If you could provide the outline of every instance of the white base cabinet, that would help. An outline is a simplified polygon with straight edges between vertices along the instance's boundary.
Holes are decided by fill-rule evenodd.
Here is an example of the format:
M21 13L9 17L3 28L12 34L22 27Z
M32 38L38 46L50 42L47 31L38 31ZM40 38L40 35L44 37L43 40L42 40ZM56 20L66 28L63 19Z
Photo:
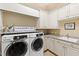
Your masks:
M44 50L48 49L47 48L47 39L45 35L44 37Z
M47 38L45 35L45 46L46 48L44 49L48 49L55 53L59 56L79 56L79 45L72 43L67 42L65 41L61 41L59 38L59 40L55 38L55 39L51 37L47 36Z
M69 47L68 56L79 56L79 49L73 48L74 47Z
M45 42L44 46L46 47L43 48L51 50L53 53L55 50L54 39L50 37L45 37L45 41L44 44Z
M65 48L63 42L59 41L60 40L55 40L55 53L60 56L64 56L65 50Z
M68 48L68 52L67 56L79 56L79 45L71 44L72 45Z
M71 46L71 43L65 42L64 41L58 40L58 44L60 44L60 47L58 49L55 50L58 51L57 53L59 56L67 56L69 51L68 51L70 46ZM57 44L56 44L57 45ZM59 53L58 52L59 52Z
M55 53L60 56L79 56L79 45L73 44L66 42L58 40L55 40Z
M48 38L48 41L51 42L47 45L49 45L48 48L50 50L53 52L55 51L55 47L54 43L55 43L53 38Z

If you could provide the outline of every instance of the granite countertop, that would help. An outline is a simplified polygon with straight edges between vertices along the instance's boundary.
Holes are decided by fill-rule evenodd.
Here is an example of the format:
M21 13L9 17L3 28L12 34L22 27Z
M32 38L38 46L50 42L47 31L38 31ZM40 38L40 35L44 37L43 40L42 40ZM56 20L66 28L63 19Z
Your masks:
M70 38L58 36L52 35L44 35L44 37L51 38L55 38L53 39L60 40L66 42L75 44L79 45L79 38L68 37Z

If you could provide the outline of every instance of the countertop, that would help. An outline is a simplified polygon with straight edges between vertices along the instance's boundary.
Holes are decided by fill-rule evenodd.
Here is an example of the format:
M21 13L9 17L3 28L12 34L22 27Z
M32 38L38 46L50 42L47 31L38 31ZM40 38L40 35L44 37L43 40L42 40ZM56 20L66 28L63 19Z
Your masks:
M70 38L78 41L73 41L69 40L71 41L59 38L62 36L49 35L44 35L44 37L49 38L53 38L57 40L60 40L66 42L75 44L79 45L79 38L68 37Z
M6 35L8 35L19 34L31 33L40 33L36 31L34 32L35 31L31 32L5 32L1 33L1 36Z

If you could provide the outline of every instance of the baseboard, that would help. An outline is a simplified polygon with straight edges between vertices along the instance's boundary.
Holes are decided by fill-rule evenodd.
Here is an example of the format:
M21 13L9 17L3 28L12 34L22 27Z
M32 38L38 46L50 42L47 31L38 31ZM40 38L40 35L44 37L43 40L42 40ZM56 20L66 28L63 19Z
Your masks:
M44 53L48 51L56 56L59 56L57 54L48 49L44 50Z

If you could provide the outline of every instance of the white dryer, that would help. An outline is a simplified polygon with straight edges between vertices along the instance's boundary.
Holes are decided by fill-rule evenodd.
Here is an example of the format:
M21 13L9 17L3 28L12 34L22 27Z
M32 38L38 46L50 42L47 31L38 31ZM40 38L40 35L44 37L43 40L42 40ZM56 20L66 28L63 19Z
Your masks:
M29 34L11 34L9 35L3 35L2 38L2 56L28 56L29 54L29 39L28 38Z
M30 56L43 56L43 48L44 48L43 44L44 38L43 37L43 33L32 33L29 35L30 39Z

